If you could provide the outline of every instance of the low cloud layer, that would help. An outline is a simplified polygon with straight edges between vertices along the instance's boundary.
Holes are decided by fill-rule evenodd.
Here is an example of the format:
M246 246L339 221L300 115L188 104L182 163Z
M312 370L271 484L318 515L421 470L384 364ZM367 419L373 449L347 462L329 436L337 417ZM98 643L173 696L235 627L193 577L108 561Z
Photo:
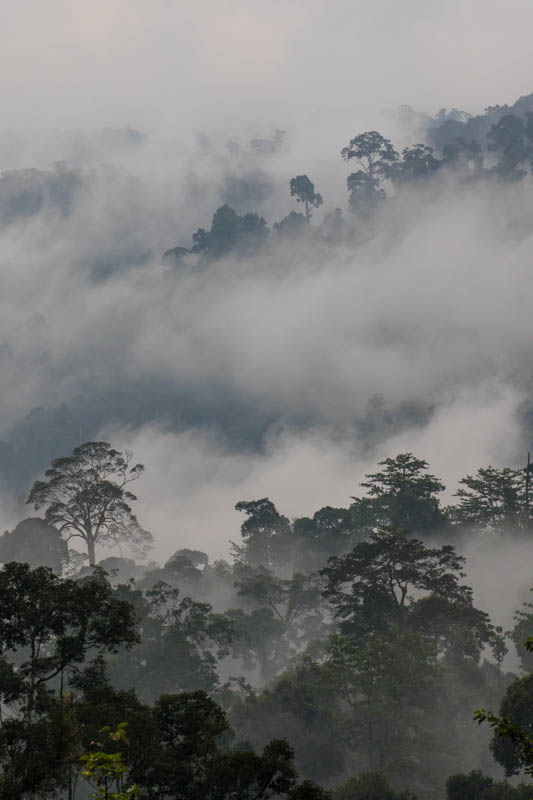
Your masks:
M145 465L146 472L137 486L139 516L147 527L156 534L155 558L165 559L181 546L206 550L214 557L227 557L230 539L239 542L242 517L234 509L236 502L268 496L281 512L292 518L312 514L324 505L348 506L351 496L363 493L358 485L367 472L374 471L377 460L409 449L430 461L432 471L444 479L447 488L442 501L452 503L458 480L482 464L504 465L514 458L520 447L520 431L515 414L520 397L511 391L482 385L478 390L457 397L438 411L428 425L416 431L412 430L384 442L369 453L354 431L345 431L343 435L325 426L299 430L275 426L266 432L263 449L259 452L236 452L229 443L212 433L193 431L179 433L150 425L135 431L108 429L101 434L121 447L132 450Z
M485 433L466 462L469 470L489 457L503 461L521 458L529 442L518 442L516 411L530 384L530 310L533 301L530 277L532 186L525 185L437 186L430 201L424 192L404 193L390 203L373 235L341 246L303 242L274 244L252 259L219 261L203 267L172 267L159 261L160 252L177 240L166 186L146 174L104 170L93 175L76 194L69 216L44 211L5 227L0 247L3 282L0 323L3 400L0 421L4 433L35 406L56 407L63 403L103 408L98 425L169 423L184 428L224 427L226 435L241 428L257 442L275 425L301 430L325 427L348 437L363 415L370 397L380 393L391 407L414 402L434 413L451 464L464 446L464 431L451 409L463 402L482 421L480 408L501 409L498 422L488 415ZM419 430L387 446L413 450ZM441 449L426 432L430 450Z
M122 385L144 380L148 388L164 383L185 405L192 400L205 408L233 402L267 425L273 422L350 425L376 392L393 404L414 398L431 404L450 401L458 392L486 383L529 385L531 275L531 185L461 190L447 188L430 204L424 196L401 196L384 215L383 228L368 243L338 248L306 243L275 246L251 260L217 262L203 269L172 269L154 260L142 261L142 253L162 251L163 239L172 244L169 221L165 236L153 221L162 205L161 197L152 214L144 204L139 210L127 180L120 178L94 188L79 200L72 217L51 220L45 213L10 227L3 237L0 252L4 285L1 325L4 392L1 424L6 426L35 405L48 406L70 401L82 392L115 391ZM117 271L105 280L94 280L94 265L115 258L119 253Z

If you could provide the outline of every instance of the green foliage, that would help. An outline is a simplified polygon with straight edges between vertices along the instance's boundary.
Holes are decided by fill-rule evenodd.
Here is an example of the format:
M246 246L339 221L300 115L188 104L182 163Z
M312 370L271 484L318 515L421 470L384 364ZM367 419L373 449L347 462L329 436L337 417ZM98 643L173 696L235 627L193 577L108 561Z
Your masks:
M525 500L525 479L524 470L507 468L498 469L490 466L478 469L476 476L466 475L459 483L467 488L460 488L455 496L459 498L459 504L451 510L454 521L474 528L482 532L522 526L527 522L527 512Z
M363 641L375 631L385 632L391 624L422 633L438 644L443 652L472 658L477 661L484 645L495 643L501 638L495 631L486 614L474 608L472 601L472 589L459 583L463 573L464 558L458 555L451 545L428 549L422 542L407 537L401 529L386 528L370 536L369 541L359 543L349 554L329 560L328 566L320 572L327 580L325 594L333 605L337 616L341 618L340 630L357 641Z
M81 584L55 576L50 569L42 567L32 570L27 564L9 563L0 571L0 594L2 601L0 612L0 653L2 678L0 694L4 703L21 703L25 716L31 717L32 711L46 701L49 693L47 683L75 669L84 662L89 652L95 657L104 652L115 652L121 644L131 647L137 639L133 609L128 603L115 598L109 584L96 579L90 579Z
M505 782L497 781L475 769L468 774L458 774L450 776L446 783L446 800L531 800L532 792L531 786L524 785L512 786Z
M372 636L363 647L355 646L343 637L333 637L326 651L324 662L320 670L322 680L334 689L337 698L345 707L343 727L353 749L372 770L388 770L390 774L414 773L417 759L412 756L423 748L426 752L444 746L428 721L427 715L442 692L442 683L440 679L436 647L415 634L391 631L387 636Z
M236 504L235 509L246 513L246 518L241 527L241 533L245 547L234 547L237 556L253 566L276 567L283 563L285 554L284 552L286 539L290 536L291 530L289 520L278 512L273 503L267 497L254 501L241 501Z
M303 649L308 642L325 635L328 629L321 600L322 586L319 577L314 573L296 573L289 579L282 579L262 567L254 568L238 564L235 569L237 594L259 607L248 613L241 609L233 609L225 612L236 628L237 640L233 647L233 655L242 658L245 668L252 669L258 665L263 679L267 680L275 676L289 659Z
M523 668L530 672L533 668L533 653L529 643L528 635L533 626L533 612L529 611L517 610L514 615L515 624L510 634ZM524 603L523 607L527 609L533 609L533 603Z
M358 529L351 510L347 508L338 508L327 506L318 510L311 518L305 517L295 519L293 524L294 536L296 540L296 561L300 569L315 569L324 565L330 556L343 554L352 548L361 538L361 531Z
M120 646L132 646L137 638L134 612L129 604L114 597L111 587L103 580L92 578L80 584L59 578L44 566L33 570L26 564L8 563L0 572L0 699L3 711L0 721L0 787L5 789L3 796L15 799L32 792L44 797L56 797L58 789L65 785L78 755L79 730L74 707L66 688L89 663L95 670L104 654L115 653Z
M297 571L307 571L324 565L328 557L346 552L361 538L359 521L355 520L351 509L327 506L318 510L311 518L305 517L295 519L292 524L287 518L279 513L273 503L267 497L260 500L238 503L235 509L246 512L247 517L241 528L243 542L241 546L233 544L233 553L236 559L254 567L261 566L284 575L288 574L291 568Z
M482 708L477 710L474 715L474 719L479 723L488 722L494 733L491 747L494 757L504 768L507 776L518 774L521 770L533 777L533 724L532 720L533 698L533 674L512 683L508 688L500 706L500 716ZM524 645L528 651L533 651L533 637L528 637Z
M533 675L529 675L523 678L516 680L508 687L501 703L499 716L482 711L476 712L477 722L488 721L494 732L491 748L494 757L504 768L507 776L518 774L523 767L528 774L533 774Z
M321 787L306 779L305 781L291 789L287 795L290 800L331 800L331 793L325 790Z
M368 490L368 496L364 498L353 497L354 502L351 507L352 517L355 524L369 529L385 525L397 526L413 533L424 533L441 532L447 522L439 506L438 494L445 488L440 480L428 472L428 463L410 453L400 453L394 458L388 458L378 464L384 468L376 473L366 474L366 480L360 485Z
M286 740L273 740L267 743L260 755L245 745L231 750L228 746L232 733L222 709L202 691L188 694L162 696L155 705L153 712L156 728L155 740L151 755L151 763L140 777L139 783L150 799L201 800L207 797L216 800L265 800L272 797L291 797L290 792L297 788L297 777L293 762L294 752ZM318 789L308 782L293 796L298 800L323 800Z
M0 726L0 797L12 800L25 800L29 797L57 799L59 790L68 784L73 764L77 763L79 752L77 723L73 711L72 704L50 697L44 707L30 717L6 716L4 711Z
M367 493L348 508L323 507L312 516L288 520L268 498L237 503L236 509L245 513L235 563L214 562L199 550L179 549L160 569L153 563L147 571L130 560L109 560L108 569L121 568L130 581L111 586L103 568L69 582L45 569L10 563L0 573L0 699L10 718L0 719L0 793L17 800L29 795L54 798L83 774L94 783L94 797L148 800L341 800L371 798L382 800L437 800L448 775L449 800L461 797L522 800L525 795L470 769L482 763L477 751L485 743L471 722L471 707L499 703L507 685L499 717L479 712L496 730L492 753L510 774L532 768L530 679L513 682L500 670L506 651L505 639L486 614L473 605L472 590L464 584L464 559L451 544L429 547L428 538L452 532L438 498L444 487L425 462L408 452L383 460L362 484ZM521 471L488 469L462 481L454 523L467 526L477 513L477 530L508 520L522 501ZM531 622L528 609L518 614L514 638ZM232 746L233 731L217 699L225 705L240 743ZM334 783L344 780L331 794L312 781ZM428 537L424 542L408 534L400 522ZM38 766L37 753L44 753L48 767ZM491 648L494 662L480 662ZM298 784L298 770L307 779Z
M83 764L82 773L97 789L88 796L94 800L136 800L139 796L139 789L135 784L129 785L127 778L130 768L124 763L121 752L109 753L102 750L102 743L94 742L92 752L80 755L80 759ZM115 743L124 743L129 744L125 731L127 723L123 722L118 724L116 730L112 732L110 726L104 726L99 733L106 734Z
M263 567L252 569L244 565L236 571L237 579L235 585L240 596L249 598L261 605L269 606L280 620L287 626L297 622L301 623L303 617L311 611L316 610L321 596L322 588L320 578L314 573L296 573L289 579L280 579Z
M222 614L214 614L210 604L197 602L188 597L179 600L179 591L165 584L157 584L154 588L144 593L124 587L118 587L130 604L134 604L138 610L141 640L135 649L123 652L110 666L110 674L116 685L123 687L133 686L142 697L153 700L162 692L188 691L197 688L213 691L218 685L217 662L229 654L236 635L235 627L232 621Z

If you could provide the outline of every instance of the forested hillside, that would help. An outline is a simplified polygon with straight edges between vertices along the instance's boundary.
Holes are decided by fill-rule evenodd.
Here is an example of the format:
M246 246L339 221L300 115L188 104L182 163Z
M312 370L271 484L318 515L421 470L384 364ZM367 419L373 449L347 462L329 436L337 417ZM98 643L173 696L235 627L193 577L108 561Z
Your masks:
M277 129L252 136L195 135L192 145L129 126L54 143L69 158L21 166L22 146L0 138L0 156L10 166L0 173L0 260L3 280L0 355L3 397L0 421L0 631L0 798L194 800L527 800L533 796L533 571L533 424L531 343L533 170L533 94L475 115L455 109L429 114L404 106L384 118L389 130L346 130L325 158L300 131Z
M461 479L451 506L441 502L444 485L425 460L404 452L378 463L346 507L325 506L309 517L286 518L268 498L237 502L243 521L229 560L213 560L203 551L180 547L163 565L114 554L95 561L102 547L131 548L142 558L154 543L133 512L132 482L142 481L143 466L104 442L90 442L55 460L27 495L27 504L43 514L26 518L0 538L2 611L0 619L2 712L0 747L2 797L85 797L91 784L99 797L193 798L198 797L381 798L530 798L529 784L506 783L503 778L533 768L530 710L533 694L529 640L533 619L528 600L515 610L513 627L507 632L477 603L469 583L466 550L530 549L533 524L532 468L482 467ZM496 733L473 722L476 708L501 709L503 720L489 716ZM515 653L512 672L505 666L509 648Z

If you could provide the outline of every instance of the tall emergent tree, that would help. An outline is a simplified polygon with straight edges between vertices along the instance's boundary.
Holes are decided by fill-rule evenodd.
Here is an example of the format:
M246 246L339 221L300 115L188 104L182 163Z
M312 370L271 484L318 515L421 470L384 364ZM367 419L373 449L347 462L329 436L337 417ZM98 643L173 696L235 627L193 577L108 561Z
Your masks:
M462 485L454 496L459 497L459 504L452 509L452 516L455 522L469 526L478 531L501 531L519 527L527 527L529 514L526 502L526 481L523 469L501 468L488 467L479 469L475 475L467 475L458 482Z
M350 205L353 212L364 218L369 216L384 200L386 196L384 190L379 188L381 180L393 177L399 156L391 143L376 131L367 131L351 139L348 146L344 147L341 152L341 156L348 162L354 161L360 168L348 176L347 183Z
M376 530L381 526L393 525L414 533L426 535L442 529L447 521L440 506L438 496L445 488L440 479L428 472L428 462L415 456L411 453L400 453L394 458L387 458L377 464L383 469L375 473L366 474L366 480L359 485L367 489L367 497L353 497L354 502L351 507L352 519L358 527L364 527Z
M151 545L152 536L140 526L129 503L137 499L125 486L138 479L145 468L140 464L132 465L132 454L128 452L121 453L104 442L87 442L74 449L71 456L55 459L45 474L45 480L35 482L26 501L37 509L45 508L45 520L58 529L67 541L78 536L85 542L91 567L95 564L95 546L99 544L108 545L126 543L137 553L143 554Z
M348 146L344 147L341 152L341 156L347 161L355 160L360 169L367 177L371 183L377 186L380 180L390 177L394 163L398 161L398 154L389 140L376 131L367 131L351 139Z
M306 218L309 222L311 215L311 208L318 208L323 202L322 196L316 192L313 182L309 179L307 175L300 175L290 180L290 190L291 196L295 196L297 201L305 205Z

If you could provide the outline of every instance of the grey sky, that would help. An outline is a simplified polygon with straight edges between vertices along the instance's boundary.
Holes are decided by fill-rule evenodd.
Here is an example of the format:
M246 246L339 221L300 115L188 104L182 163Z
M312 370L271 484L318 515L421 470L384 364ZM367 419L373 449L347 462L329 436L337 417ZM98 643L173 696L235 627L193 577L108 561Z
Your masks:
M533 65L530 33L533 23L533 6L529 0L511 0L504 4L490 0L452 0L446 3L423 0L376 0L370 3L359 0L270 0L198 0L194 3L179 0L94 0L90 4L77 0L5 0L0 29L0 86L3 126L43 125L88 126L129 124L146 127L243 129L247 126L312 124L325 114L370 119L377 110L404 102L434 112L439 106L460 106L477 111L489 104L510 100L529 91Z

